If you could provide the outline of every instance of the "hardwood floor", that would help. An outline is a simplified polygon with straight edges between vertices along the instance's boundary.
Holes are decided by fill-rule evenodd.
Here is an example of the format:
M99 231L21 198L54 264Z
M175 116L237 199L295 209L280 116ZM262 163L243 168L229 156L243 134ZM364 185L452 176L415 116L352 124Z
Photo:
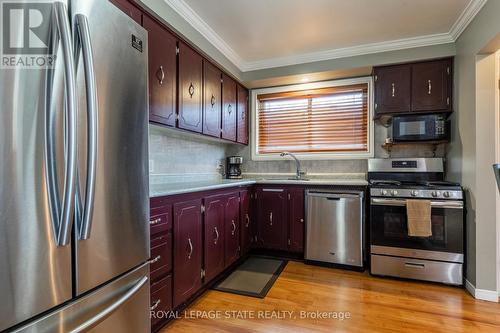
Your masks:
M463 289L433 284L372 277L367 272L363 273L305 265L299 262L289 262L265 299L261 299L209 290L186 310L189 317L175 320L160 333L187 332L373 332L500 332L500 304L476 300ZM318 311L326 313L341 312L350 314L350 318L342 320L336 319L301 318L301 311L306 311L311 316ZM258 318L266 315L271 316L280 314L287 318ZM245 318L245 313L247 317L253 314L254 318ZM205 318L210 315L217 318Z

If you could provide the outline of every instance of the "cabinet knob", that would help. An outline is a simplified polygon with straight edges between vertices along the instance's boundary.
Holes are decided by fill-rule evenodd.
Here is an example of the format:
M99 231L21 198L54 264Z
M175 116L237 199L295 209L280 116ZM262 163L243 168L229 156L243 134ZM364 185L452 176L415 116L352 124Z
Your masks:
M156 218L152 220L150 220L150 225L155 225L161 222L161 218Z
M248 228L249 226L250 221L249 216L248 214L245 214L246 222L245 227Z
M188 254L188 259L192 259L191 258L193 251L193 246L192 242L190 238L188 238L189 251Z
M428 80L428 94L431 95L432 91L432 84L431 80Z
M274 225L273 224L273 214L274 213L270 212L270 218L269 216L270 222L270 226Z
M231 114L232 112L232 106L230 103L228 106L228 114Z
M150 260L150 264L152 264L158 262L161 258L161 256L159 255L154 258L155 259Z
M235 222L236 221L232 220L232 226L231 235L234 235L236 230L236 227Z
M193 97L194 93L194 88L193 83L190 83L190 85L188 91L191 98Z
M216 235L216 238L214 240L214 245L216 245L219 239L219 233L217 227L214 227L214 231Z
M212 95L211 99L211 103L212 109L214 107L215 103L215 97L216 96Z
M304 223L304 219L302 217L300 220L301 223Z
M151 306L150 311L153 311L160 305L161 301L159 298L155 303Z
M158 70L156 74L160 85L163 85L163 82L165 77L165 73L162 65L160 65Z
M392 97L395 97L395 83L393 83L391 84L392 88Z

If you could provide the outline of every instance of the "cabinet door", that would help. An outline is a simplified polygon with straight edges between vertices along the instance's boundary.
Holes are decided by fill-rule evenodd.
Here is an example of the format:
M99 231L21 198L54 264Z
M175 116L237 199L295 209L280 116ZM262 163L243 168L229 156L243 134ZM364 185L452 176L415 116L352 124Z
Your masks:
M176 116L176 92L177 66L176 62L177 58L176 50L177 46L177 38L151 18L145 15L143 26L148 32L148 42L150 46L148 55L149 63L149 120L158 123L170 126L175 126Z
M248 90L242 86L238 84L237 97L237 143L248 144Z
M250 214L250 207L251 203L250 190L244 190L240 192L240 225L241 229L240 233L241 251L242 255L246 254L249 250L251 246L252 232L252 222Z
M174 307L176 307L184 302L197 291L201 288L202 251L202 232L201 199L197 199L189 201L176 203L174 205Z
M237 85L235 81L230 77L224 74L223 75L223 93L222 127L222 138L229 140L236 141L236 124L237 110L236 104L237 96Z
M225 209L225 266L227 267L233 263L239 258L240 252L240 241L239 200L239 193L237 192L227 196L226 204Z
M410 112L411 91L410 87L411 81L411 65L399 65L397 66L379 67L374 70L375 80L375 111L377 115L384 114Z
M221 114L222 110L221 97L221 84L222 72L208 61L204 60L204 85L203 130L203 134L204 134L216 137L221 137Z
M142 14L141 10L136 7L130 1L126 0L110 0L111 4L112 3L130 17L139 24L141 24L142 18Z
M259 228L259 235L258 235L261 246L268 249L281 250L287 250L287 230L285 221L286 215L286 192L284 189L270 188L261 188L257 194L259 220L258 218Z
M226 198L223 196L212 196L205 198L204 203L205 207L204 224L204 258L205 282L209 282L225 269L225 258L224 254L225 248L224 235L225 237L225 225L224 221Z
M184 43L179 42L179 117L178 126L179 128L201 133L202 131L202 87L203 59L200 55Z
M447 60L419 63L412 65L412 111L451 111L451 60Z
M289 250L292 252L304 252L304 225L305 227L304 218L304 189L291 189L288 191L289 199L288 209L289 213Z

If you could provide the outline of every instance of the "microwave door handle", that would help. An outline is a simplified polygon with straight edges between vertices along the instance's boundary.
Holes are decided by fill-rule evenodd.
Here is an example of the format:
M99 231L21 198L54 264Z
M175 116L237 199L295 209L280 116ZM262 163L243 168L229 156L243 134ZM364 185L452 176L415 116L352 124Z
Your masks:
M98 105L95 74L93 56L88 21L86 17L80 13L75 16L75 60L78 64L80 47L81 48L84 68L87 106L88 135L87 136L87 160L86 167L87 169L85 195L85 203L82 209L81 200L81 196L78 185L77 199L77 206L80 212L77 217L79 220L79 232L78 236L81 241L90 238L91 230L91 225L95 196L96 171L98 142Z

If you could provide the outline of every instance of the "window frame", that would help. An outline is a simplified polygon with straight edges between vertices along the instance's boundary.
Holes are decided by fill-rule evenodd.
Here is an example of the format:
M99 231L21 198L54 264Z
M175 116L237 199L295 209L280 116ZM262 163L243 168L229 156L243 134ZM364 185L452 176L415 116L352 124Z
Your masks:
M257 145L259 133L258 125L258 96L262 94L276 93L324 88L362 84L368 84L368 128L367 133L368 151L358 152L360 151L342 152L325 152L294 153L299 159L306 160L336 160L359 159L365 159L374 157L374 124L373 115L374 109L373 78L370 76L356 78L333 80L319 82L299 84L256 89L251 90L250 106L251 118L251 133L250 137L251 153L251 159L254 161L265 161L284 160L278 153L266 154L262 154L257 151Z

